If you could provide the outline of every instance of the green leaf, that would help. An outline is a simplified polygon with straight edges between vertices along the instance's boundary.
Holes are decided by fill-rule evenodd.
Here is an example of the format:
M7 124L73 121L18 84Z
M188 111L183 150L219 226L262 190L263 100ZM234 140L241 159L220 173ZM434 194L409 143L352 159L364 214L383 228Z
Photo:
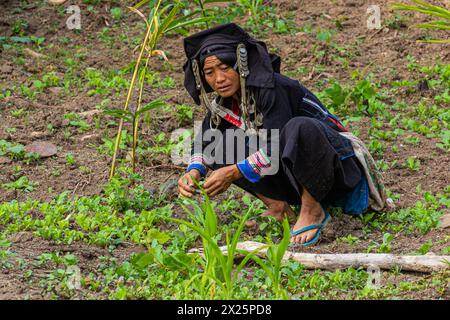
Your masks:
M145 269L146 268L153 263L154 263L155 259L154 254L150 251L147 253L139 253L135 256L133 258L132 263L141 269Z
M14 42L21 43L31 43L32 41L30 37L23 37L13 36L9 38L11 39L10 40Z
M127 110L108 109L103 111L103 114L118 118L122 119L126 120L124 121L132 122L134 117L133 113Z
M165 244L170 238L170 237L167 233L161 232L155 229L153 229L148 232L147 237L151 240L155 239L161 244Z

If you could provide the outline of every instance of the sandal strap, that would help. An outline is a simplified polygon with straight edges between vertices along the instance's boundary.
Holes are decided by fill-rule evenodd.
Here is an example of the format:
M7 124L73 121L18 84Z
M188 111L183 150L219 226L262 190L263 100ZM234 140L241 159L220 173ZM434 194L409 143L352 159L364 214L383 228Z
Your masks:
M295 236L310 230L316 229L320 230L323 226L323 224L313 224L303 228L296 231L292 231L291 229L291 236Z
M330 217L329 213L326 210L325 212L325 216L321 224L313 224L303 228L296 231L293 231L293 229L290 230L291 237L294 236L296 236L307 231L315 229L319 229L318 230L319 233L320 231L328 221Z

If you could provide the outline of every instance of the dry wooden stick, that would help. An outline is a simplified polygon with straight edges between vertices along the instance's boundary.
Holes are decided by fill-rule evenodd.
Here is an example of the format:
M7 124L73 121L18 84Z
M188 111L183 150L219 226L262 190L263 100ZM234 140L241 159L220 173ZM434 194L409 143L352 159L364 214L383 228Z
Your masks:
M319 269L332 270L343 269L351 267L355 268L364 267L362 268L375 267L385 270L390 270L395 267L399 267L404 271L431 272L448 270L450 265L450 256L430 255L412 256L388 254L355 253L353 254L325 254L303 253L295 253L287 250L282 260L293 260L302 264L308 269ZM262 258L266 257L267 248L263 248L266 244L252 241L238 242L237 249L247 252L251 252L260 249L256 254ZM226 253L226 247L221 247L222 252ZM200 250L191 250L195 252Z

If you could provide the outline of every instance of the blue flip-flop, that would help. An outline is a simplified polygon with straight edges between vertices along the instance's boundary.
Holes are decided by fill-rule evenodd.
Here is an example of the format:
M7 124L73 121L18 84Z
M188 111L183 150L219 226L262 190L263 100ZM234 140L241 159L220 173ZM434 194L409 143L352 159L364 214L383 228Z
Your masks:
M291 227L290 232L291 237L295 236L310 230L317 229L318 229L315 235L311 240L304 243L292 243L297 245L307 246L311 245L317 242L320 236L321 231L326 225L329 221L331 217L329 213L323 208L322 209L324 210L325 216L321 223L319 224L313 224L303 228L296 231L294 231Z

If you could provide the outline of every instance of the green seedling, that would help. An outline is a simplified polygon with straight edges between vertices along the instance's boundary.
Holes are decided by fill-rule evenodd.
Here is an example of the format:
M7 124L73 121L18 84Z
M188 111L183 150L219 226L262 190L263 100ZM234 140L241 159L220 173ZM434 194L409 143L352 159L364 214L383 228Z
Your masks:
M19 191L32 192L34 189L38 184L29 180L26 176L23 176L14 182L2 184L2 188L6 190L15 190Z
M68 153L66 156L66 163L67 165L72 167L76 165L77 163L75 157L72 153Z
M406 160L405 165L409 170L414 171L419 171L421 162L419 161L421 160L414 158L416 157L408 157Z

